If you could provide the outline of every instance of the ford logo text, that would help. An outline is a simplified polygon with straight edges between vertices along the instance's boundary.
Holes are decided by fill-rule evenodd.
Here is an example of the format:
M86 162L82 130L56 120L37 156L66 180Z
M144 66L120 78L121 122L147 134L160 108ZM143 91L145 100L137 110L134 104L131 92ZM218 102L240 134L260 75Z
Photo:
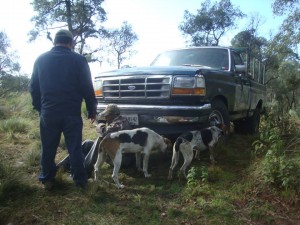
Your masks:
M132 85L128 86L128 89L131 90L135 90L136 88L136 86Z

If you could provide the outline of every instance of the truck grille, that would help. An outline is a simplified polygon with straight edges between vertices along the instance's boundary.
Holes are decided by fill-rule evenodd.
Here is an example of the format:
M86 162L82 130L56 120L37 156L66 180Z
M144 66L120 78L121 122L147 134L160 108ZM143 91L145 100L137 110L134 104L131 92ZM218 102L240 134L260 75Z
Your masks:
M152 76L136 76L132 77L124 76L120 76L116 78L107 78L103 79L103 94L104 98L109 99L124 98L131 99L141 99L160 98L164 99L165 98L169 98L170 94L170 90L171 76L154 75Z

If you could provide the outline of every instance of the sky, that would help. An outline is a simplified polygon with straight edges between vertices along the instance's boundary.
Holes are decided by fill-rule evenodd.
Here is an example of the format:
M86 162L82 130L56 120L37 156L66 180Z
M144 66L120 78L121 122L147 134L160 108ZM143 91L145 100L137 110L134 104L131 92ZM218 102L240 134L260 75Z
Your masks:
M200 9L202 0L105 0L102 6L107 13L108 20L103 25L108 28L119 28L123 21L127 21L132 27L133 31L137 34L139 39L133 48L139 52L130 59L132 60L123 63L132 66L148 66L159 52L169 49L186 47L186 42L178 27L183 20L184 11L186 10L195 15L198 9ZM11 44L11 49L16 51L21 65L21 72L30 76L35 59L42 53L49 50L53 47L49 40L40 38L32 43L28 43L28 32L34 27L30 20L34 14L33 8L30 4L31 0L0 0L0 30L5 32L10 40ZM231 0L232 4L240 9L244 13L248 15L258 14L262 19L263 23L258 32L260 36L269 37L270 33L276 34L283 18L273 17L271 5L274 0ZM238 30L228 32L225 37L221 39L221 45L226 46L230 45L230 40L247 25L247 18L239 21ZM117 68L104 64L100 68L99 64L90 64L93 77L98 73ZM54 30L52 36L56 35Z

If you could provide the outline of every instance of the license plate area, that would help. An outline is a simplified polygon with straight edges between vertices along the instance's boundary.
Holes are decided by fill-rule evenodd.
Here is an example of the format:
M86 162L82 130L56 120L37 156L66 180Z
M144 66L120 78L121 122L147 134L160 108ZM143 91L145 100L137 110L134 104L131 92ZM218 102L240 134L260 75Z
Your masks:
M138 114L125 114L127 115L123 115L126 119L127 117L128 122L132 125L139 125L139 121Z

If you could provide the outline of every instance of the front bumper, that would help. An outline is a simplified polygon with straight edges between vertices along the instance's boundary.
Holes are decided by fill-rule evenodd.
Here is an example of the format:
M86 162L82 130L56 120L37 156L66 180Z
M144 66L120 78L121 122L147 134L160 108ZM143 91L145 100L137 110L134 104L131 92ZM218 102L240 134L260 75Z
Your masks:
M148 105L126 104L118 104L122 115L126 117L127 115L129 119L131 115L135 115L138 119L137 123L132 123L133 127L141 127L145 126L150 128L161 134L181 133L185 131L190 130L199 129L201 124L206 124L208 121L208 117L211 110L211 104L204 104L200 106L190 106L186 105L182 106L158 105ZM108 104L98 103L97 108L97 112L102 112Z

